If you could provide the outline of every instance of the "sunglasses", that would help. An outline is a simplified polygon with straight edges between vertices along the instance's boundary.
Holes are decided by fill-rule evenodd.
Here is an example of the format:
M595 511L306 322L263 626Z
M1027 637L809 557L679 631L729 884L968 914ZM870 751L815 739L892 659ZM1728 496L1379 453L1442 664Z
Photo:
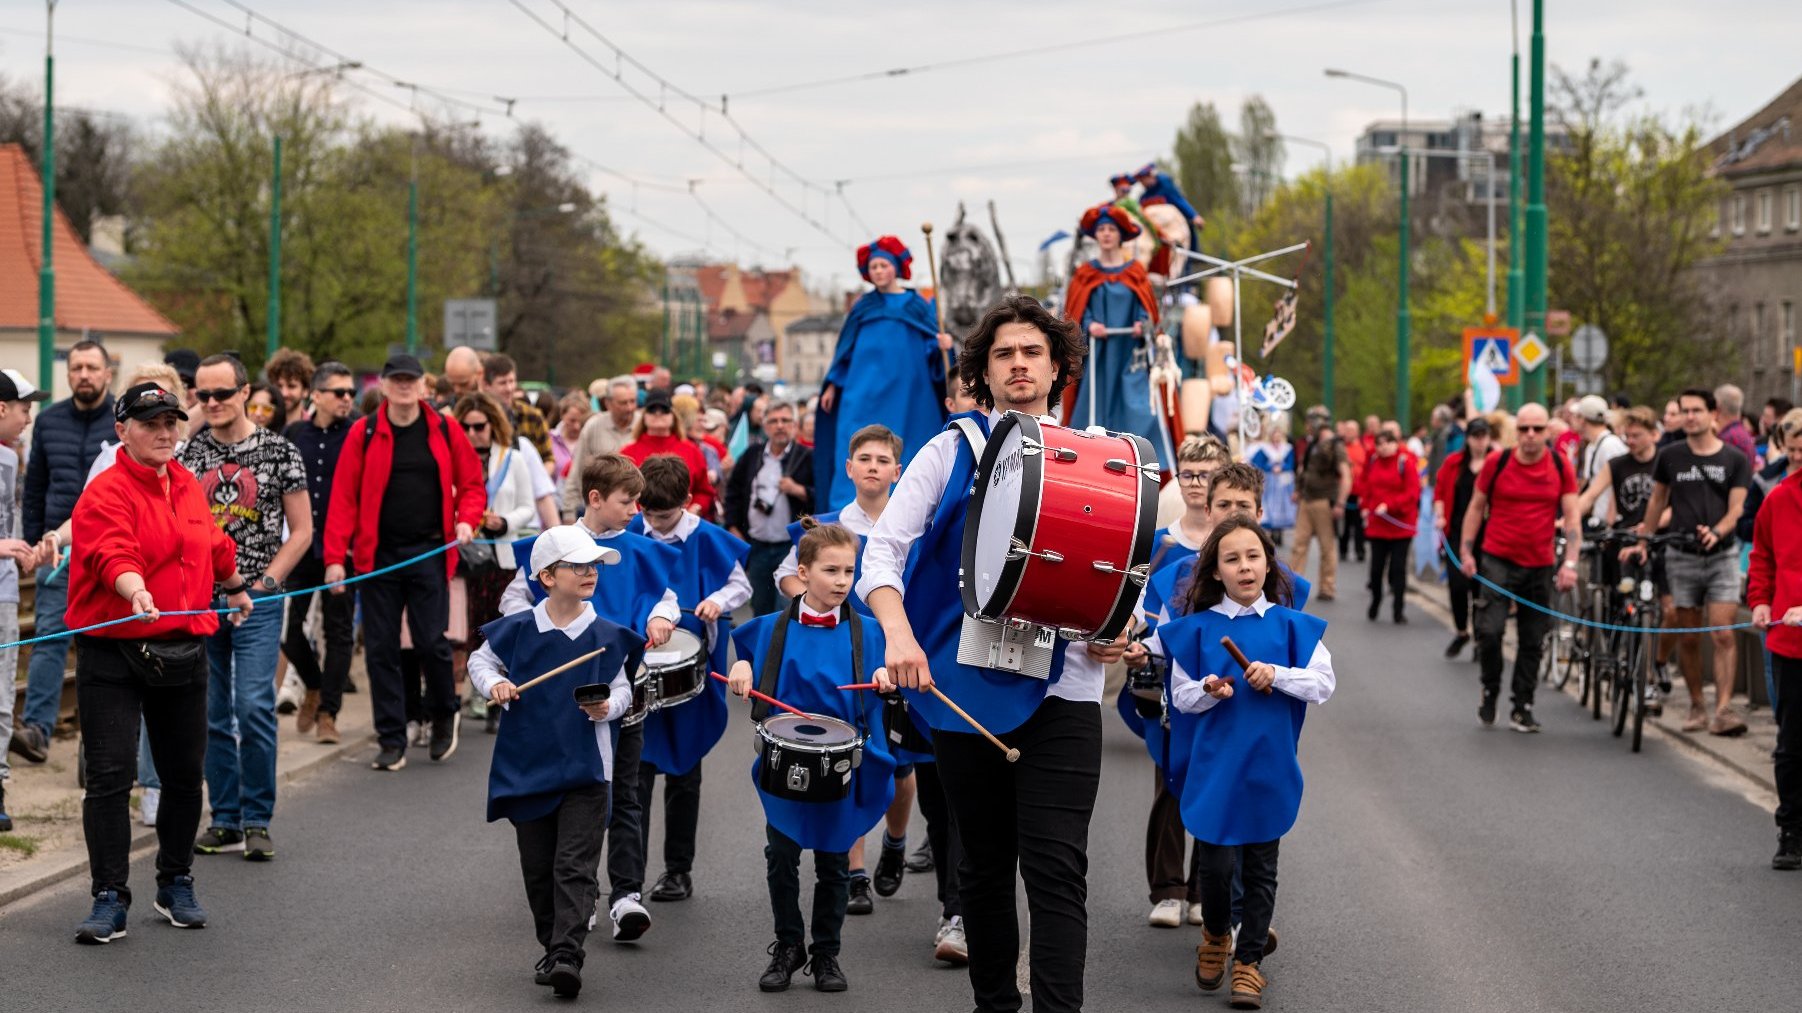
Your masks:
M244 387L233 387L231 388L203 389L193 391L198 402L203 403L211 401L225 402L237 394Z
M1549 426L1543 425L1517 425L1517 432L1524 433L1539 433L1547 430Z
M275 408L271 405L251 403L246 405L246 413L250 415L267 416L273 417L275 413Z
M355 394L355 389L346 387L348 388L340 388L318 389L316 393L324 395L330 395L342 398L352 398Z
M468 432L473 433L479 433L486 432L489 428L489 423L485 422L468 422L462 423L463 428Z

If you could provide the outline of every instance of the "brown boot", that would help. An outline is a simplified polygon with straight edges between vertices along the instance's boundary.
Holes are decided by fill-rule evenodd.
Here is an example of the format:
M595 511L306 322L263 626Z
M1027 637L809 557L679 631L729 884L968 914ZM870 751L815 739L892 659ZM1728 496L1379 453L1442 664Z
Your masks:
M324 744L336 744L340 742L340 737L335 725L335 716L329 713L318 713L316 723L317 741Z
M313 731L317 719L320 702L320 695L318 691L309 689L305 693L297 713L297 730L303 735Z
M1231 992L1228 1005L1236 1009L1262 1009L1262 993L1268 983L1256 963L1240 963L1233 966Z
M1201 990L1212 991L1218 989L1225 978L1227 963L1230 956L1232 938L1230 932L1215 937L1203 929L1204 943L1197 947L1196 980Z

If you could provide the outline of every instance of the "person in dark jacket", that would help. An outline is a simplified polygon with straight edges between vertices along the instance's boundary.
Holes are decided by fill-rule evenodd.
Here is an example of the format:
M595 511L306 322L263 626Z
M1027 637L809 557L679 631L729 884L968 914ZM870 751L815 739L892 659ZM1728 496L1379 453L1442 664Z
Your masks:
M340 742L335 723L349 675L354 643L354 596L310 593L298 598L289 610L283 649L307 688L297 716L297 730L303 734L315 733L320 743ZM313 545L289 573L288 584L307 589L323 583L325 526L338 459L350 427L356 389L353 373L343 363L325 362L314 371L311 382L313 413L287 426L286 437L300 450L306 470L313 521ZM323 665L306 635L308 615L315 597L321 602L324 640Z
M744 567L753 590L752 613L762 615L775 611L781 598L773 575L792 545L787 526L813 510L813 490L808 486L813 474L812 452L795 441L796 411L791 403L773 400L766 407L762 425L766 441L751 446L731 470L725 497L725 523L731 532L752 545Z
M73 345L66 354L66 376L72 396L45 409L35 423L27 464L21 507L23 538L40 546L35 605L36 635L49 637L64 632L68 577L67 569L53 581L49 578L64 548L55 531L70 517L86 482L88 472L103 443L114 437L112 364L103 344L85 339ZM12 749L33 762L44 762L58 715L70 640L60 637L34 645L28 665L26 702L13 738Z

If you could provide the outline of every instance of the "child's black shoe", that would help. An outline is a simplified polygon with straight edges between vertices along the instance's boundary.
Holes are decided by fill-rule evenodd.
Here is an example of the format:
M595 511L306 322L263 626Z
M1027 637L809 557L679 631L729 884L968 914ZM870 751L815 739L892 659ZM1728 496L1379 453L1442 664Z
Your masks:
M812 957L806 970L814 979L814 987L821 992L842 992L848 990L848 981L841 970L835 955L816 953Z
M802 946L797 944L786 944L778 940L772 943L766 952L770 953L771 961L759 981L760 990L766 992L780 992L788 989L794 973L806 963L806 955Z

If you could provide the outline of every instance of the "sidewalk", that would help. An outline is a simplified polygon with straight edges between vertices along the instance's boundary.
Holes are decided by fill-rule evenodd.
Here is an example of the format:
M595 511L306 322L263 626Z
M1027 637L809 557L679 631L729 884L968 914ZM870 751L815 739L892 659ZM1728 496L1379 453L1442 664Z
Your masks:
M53 744L49 760L41 765L28 764L15 754L11 758L11 777L6 786L7 807L16 827L13 832L0 835L0 907L71 877L86 874L87 860L81 821L82 790L76 784L78 739L64 736ZM280 819L280 790L316 768L350 754L372 751L373 737L367 681L360 651L353 661L352 677L362 692L345 695L338 719L339 745L321 745L311 736L299 735L293 715L279 716L277 827ZM137 811L141 790L134 790L131 800L133 812L133 853L155 845L155 830L138 824ZM206 826L204 809L201 828Z
M1702 732L1685 732L1680 729L1689 711L1687 691L1673 661L1671 673L1674 684L1671 695L1665 702L1663 715L1646 719L1646 739L1660 738L1717 762L1766 791L1775 792L1772 758L1777 732L1774 712L1767 706L1755 706L1737 697L1735 704L1748 726L1747 734L1736 737L1721 737ZM1413 603L1442 623L1449 632L1453 627L1444 587L1411 574L1409 595ZM1510 622L1504 640L1504 652L1511 666L1516 642L1516 626ZM1574 703L1581 697L1577 678L1573 678L1563 691ZM1605 702L1602 720L1595 723L1599 734L1608 734L1609 713ZM1711 709L1715 694L1711 686L1703 691ZM1464 657L1472 660L1474 648L1466 647Z

